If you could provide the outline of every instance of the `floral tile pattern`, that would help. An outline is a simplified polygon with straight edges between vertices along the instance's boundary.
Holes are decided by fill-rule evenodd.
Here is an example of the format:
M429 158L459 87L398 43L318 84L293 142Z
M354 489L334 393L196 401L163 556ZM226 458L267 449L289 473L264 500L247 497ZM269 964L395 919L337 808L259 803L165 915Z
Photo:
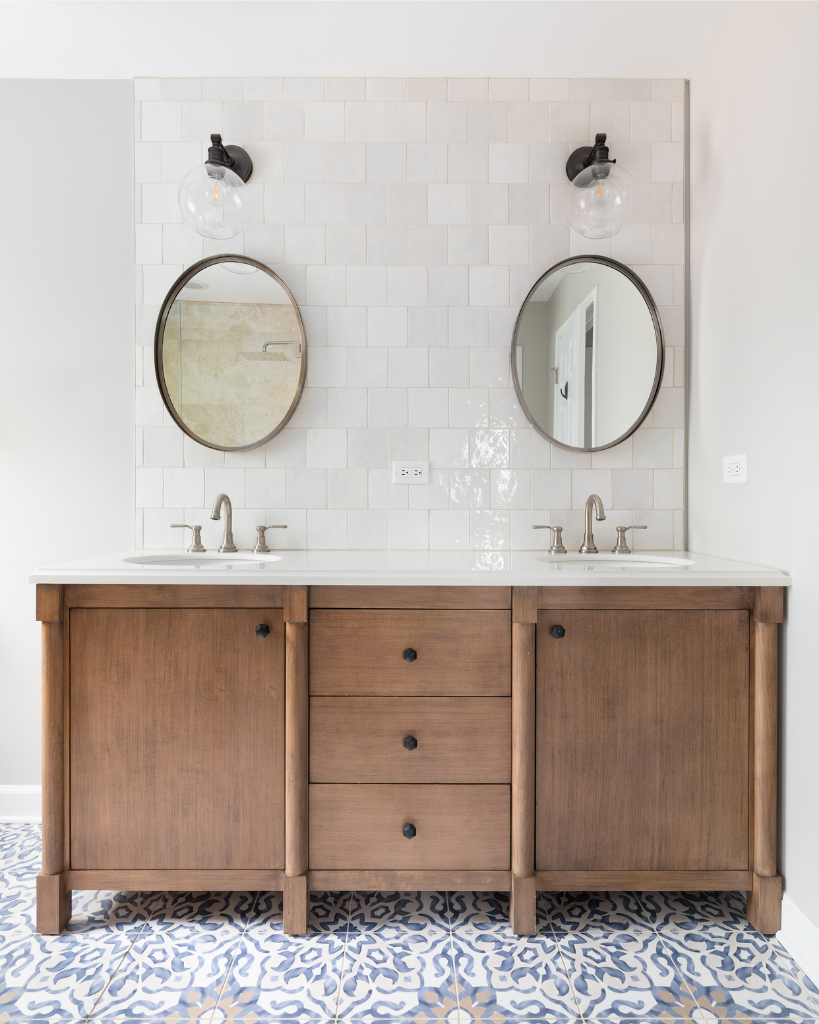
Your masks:
M308 935L297 938L284 934L281 893L196 893L76 892L70 926L62 936L35 935L35 881L40 859L38 826L0 826L0 1024L62 1024L99 1021L105 1024L385 1024L678 1024L819 1024L819 990L775 941L752 930L747 921L742 893L539 893L537 936L522 938L511 933L507 893L439 892L312 893Z

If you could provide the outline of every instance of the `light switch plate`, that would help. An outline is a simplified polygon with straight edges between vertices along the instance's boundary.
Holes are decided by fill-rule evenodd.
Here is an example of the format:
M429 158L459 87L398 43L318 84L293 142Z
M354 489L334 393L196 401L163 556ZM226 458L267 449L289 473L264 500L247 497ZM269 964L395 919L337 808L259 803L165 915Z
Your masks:
M392 479L394 484L429 484L429 462L415 461L404 461L393 461L393 475Z
M723 483L743 483L747 482L747 456L743 454L741 455L727 456L723 458Z

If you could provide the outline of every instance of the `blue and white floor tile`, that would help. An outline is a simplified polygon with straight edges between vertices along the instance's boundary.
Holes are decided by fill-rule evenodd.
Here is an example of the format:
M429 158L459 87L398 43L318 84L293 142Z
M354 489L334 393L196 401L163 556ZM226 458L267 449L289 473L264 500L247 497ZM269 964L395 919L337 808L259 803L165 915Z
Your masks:
M313 893L308 935L299 938L284 935L280 893L75 893L72 922L63 936L35 935L35 880L41 858L38 826L0 826L0 1024L62 1024L99 1021L103 1024L385 1024L582 1024L769 1024L819 1024L819 991L775 940L757 934L747 922L741 893L539 893L537 937L513 936L508 920L508 896L503 893Z

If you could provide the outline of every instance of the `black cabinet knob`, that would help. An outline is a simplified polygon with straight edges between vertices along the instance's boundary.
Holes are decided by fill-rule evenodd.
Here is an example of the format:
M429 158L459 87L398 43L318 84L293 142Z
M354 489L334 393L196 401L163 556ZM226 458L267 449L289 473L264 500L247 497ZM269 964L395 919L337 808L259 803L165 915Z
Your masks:
M403 657L405 661L410 662L414 662L417 658L417 651L411 648L408 648L403 651Z
M258 637L263 638L267 637L270 633L270 629L268 625L264 624L260 624L255 628L255 632Z
M403 827L402 832L405 838L410 839L414 838L417 833L415 826L411 823L406 823Z
M553 626L550 631L552 636L557 639L562 639L565 635L565 628L561 625L558 624Z
M408 750L413 750L417 748L418 744L417 740L413 735L409 735L403 739L403 743L404 747Z

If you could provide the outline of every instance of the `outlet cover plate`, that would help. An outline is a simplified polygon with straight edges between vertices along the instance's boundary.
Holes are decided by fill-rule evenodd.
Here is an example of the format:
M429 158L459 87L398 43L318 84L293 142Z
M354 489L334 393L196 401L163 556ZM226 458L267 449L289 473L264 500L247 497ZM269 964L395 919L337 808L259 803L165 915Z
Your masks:
M732 484L735 483L743 483L747 482L747 456L743 454L741 455L727 456L723 458L723 482Z
M403 460L403 461L393 461L393 471L392 480L394 484L429 484L429 462Z

